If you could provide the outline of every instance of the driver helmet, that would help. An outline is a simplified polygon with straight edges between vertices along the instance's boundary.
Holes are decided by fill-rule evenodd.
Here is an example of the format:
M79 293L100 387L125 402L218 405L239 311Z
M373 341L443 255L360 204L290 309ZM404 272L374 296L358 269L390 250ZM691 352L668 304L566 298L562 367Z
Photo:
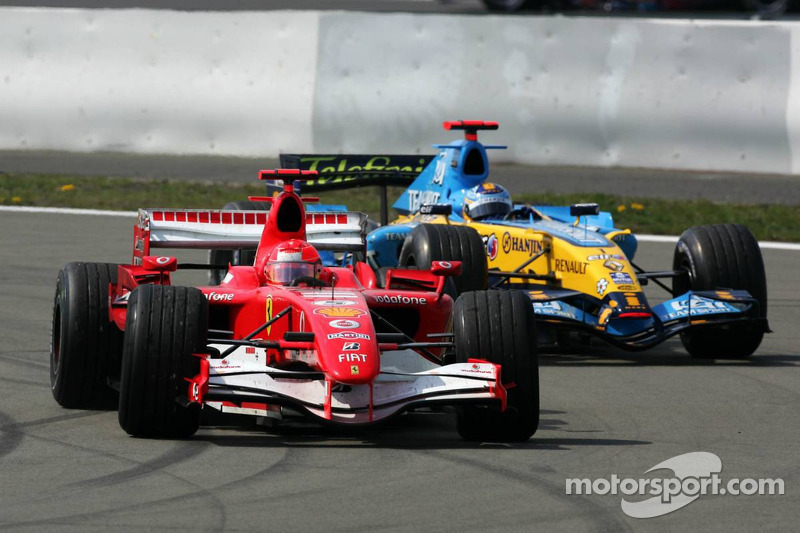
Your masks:
M267 281L274 284L288 285L300 276L314 277L321 266L321 258L316 249L310 244L304 241L292 239L278 245L270 252L264 271Z
M508 191L501 186L493 183L487 182L476 186L468 190L464 198L464 202L462 214L465 219L479 220L489 218L495 218L509 213L512 209L513 205L511 197Z

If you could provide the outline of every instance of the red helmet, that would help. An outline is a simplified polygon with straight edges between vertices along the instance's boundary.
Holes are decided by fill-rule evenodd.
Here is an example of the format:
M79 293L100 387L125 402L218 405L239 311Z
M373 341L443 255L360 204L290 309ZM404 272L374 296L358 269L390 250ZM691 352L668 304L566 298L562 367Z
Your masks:
M316 249L310 244L301 240L293 239L277 245L270 253L264 271L267 281L274 284L287 285L299 277L303 276L314 277L321 265L321 258Z

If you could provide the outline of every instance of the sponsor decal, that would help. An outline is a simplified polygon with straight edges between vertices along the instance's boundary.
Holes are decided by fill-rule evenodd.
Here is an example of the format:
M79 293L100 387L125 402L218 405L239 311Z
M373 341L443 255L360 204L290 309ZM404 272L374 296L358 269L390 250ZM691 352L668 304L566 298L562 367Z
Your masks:
M633 285L634 282L630 274L622 272L611 272L610 276L615 285Z
M428 191L408 190L409 202L409 210L416 213L423 204L430 204L437 203L441 193L432 191Z
M156 259L156 262L161 265L165 265L166 264L170 261L170 257L161 256Z
M691 300L685 299L671 302L670 307L674 310L665 317L669 320L682 317L715 314L738 311L739 310L723 302L713 300L692 294Z
M528 293L530 298L535 300L540 299L547 299L548 295L543 291L528 291Z
M556 316L573 319L577 319L577 316L573 313L563 308L559 302L555 301L551 301L547 302L533 302L534 313L549 316Z
M471 367L463 369L462 372L466 373L475 374L480 374L491 375L495 374L493 366L485 364L478 364L472 363Z
M358 366L356 365L351 365L350 369L351 371L351 375L359 375L360 371Z
M627 308L643 308L645 307L640 300L637 295L633 295L625 294L626 304Z
M499 243L497 238L495 234L490 234L492 235L484 236L483 238L486 249L486 253L490 260L493 260L497 257L499 249Z
M210 292L205 295L209 301L233 301L234 293L224 293Z
M532 256L542 250L542 246L540 242L532 238L513 237L509 232L504 232L502 239L502 246L503 252L507 254L511 252L522 252Z
M314 314L321 315L329 318L338 317L357 318L366 315L366 311L360 309L349 307L322 307L314 310Z
M360 343L356 342L345 342L342 348L342 351L358 351L360 348Z
M329 326L338 329L351 329L360 327L360 323L354 320L339 319L337 320L333 320L329 322Z
M382 296L378 295L374 297L376 303L385 304L415 305L427 305L427 299L425 298L402 296L403 295L387 296Z
M367 362L367 354L349 353L342 353L338 355L338 360L341 364L341 362Z
M272 319L273 315L273 300L272 295L268 295L266 299L266 322L268 322ZM271 325L266 328L267 334L268 336L271 332Z
M363 179L363 173L370 170L381 171L393 171L420 173L431 160L431 156L420 156L418 160L414 161L407 157L386 155L378 155L367 158L363 156L353 156L349 159L338 156L312 156L302 157L300 161L300 168L319 171L320 175L317 179L308 182L311 186L318 185L344 183ZM331 178L325 177L324 173L337 172L360 171L352 175L338 176Z
M299 318L299 331L301 332L305 332L305 315L304 311L301 311Z
M318 300L313 302L313 305L322 306L334 306L332 307L347 306L353 305L357 302L350 300Z
M227 284L228 283L233 279L233 276L229 271L223 279L221 283L223 284Z
M330 340L340 339L345 340L359 339L364 340L369 340L371 339L370 335L362 333L354 332L342 332L338 333L332 333L327 335L327 339Z
M603 264L604 267L614 272L621 272L624 268L624 264L616 260L612 259L607 259Z
M617 289L621 291L636 291L637 287L635 285L623 284L619 284L621 285L617 285Z
M384 236L385 240L390 241L400 241L405 239L405 234L399 233L385 233Z
M601 295L602 297L606 291L608 286L608 282L605 278L601 278L597 283L596 285L597 293Z
M453 264L447 261L439 261L439 265L443 268L448 269L452 268Z
M618 254L600 254L596 255L592 255L587 257L587 261L606 260L626 260L625 256Z
M135 243L134 247L135 251L144 252L144 240L141 238L136 237Z
M585 274L588 263L581 262L572 260L556 259L555 262L555 270L560 272L564 272L576 274Z

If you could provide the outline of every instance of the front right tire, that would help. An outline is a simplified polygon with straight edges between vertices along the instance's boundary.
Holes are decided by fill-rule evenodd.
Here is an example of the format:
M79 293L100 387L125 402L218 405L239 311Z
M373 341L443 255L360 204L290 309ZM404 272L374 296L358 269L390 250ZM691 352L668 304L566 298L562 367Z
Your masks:
M120 385L119 424L126 432L133 436L186 438L194 434L199 427L199 407L196 403L187 406L183 403L188 395L188 383L185 378L194 378L200 372L200 358L194 355L206 352L207 337L208 303L200 290L191 287L152 285L148 284L137 287L130 296L126 324Z

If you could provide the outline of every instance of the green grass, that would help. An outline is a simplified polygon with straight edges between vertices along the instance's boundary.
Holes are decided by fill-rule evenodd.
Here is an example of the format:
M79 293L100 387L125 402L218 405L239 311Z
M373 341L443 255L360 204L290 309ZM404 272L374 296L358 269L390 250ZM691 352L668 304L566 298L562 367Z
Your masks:
M222 184L218 183L95 177L60 175L0 174L0 205L14 205L87 208L117 210L135 210L141 207L219 208L229 202L264 193L262 184ZM636 233L677 235L689 226L725 222L735 222L747 225L759 240L800 241L800 206L772 205L744 205L713 203L706 200L668 200L638 197L623 197L605 194L572 194L568 195L543 194L516 196L515 201L537 204L564 205L581 202L596 202L605 210L612 212L617 227L629 228ZM320 193L322 203L344 204L353 209L366 212L374 219L379 220L379 189L367 187L343 191ZM402 188L390 188L389 197L391 202L401 193Z

